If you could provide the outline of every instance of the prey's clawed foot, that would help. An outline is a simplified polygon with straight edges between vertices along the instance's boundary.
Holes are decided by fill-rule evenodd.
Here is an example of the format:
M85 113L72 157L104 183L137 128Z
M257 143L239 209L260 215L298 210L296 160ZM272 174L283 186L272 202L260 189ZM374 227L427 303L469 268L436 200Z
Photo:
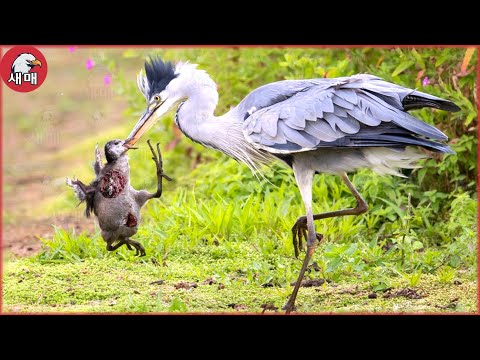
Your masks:
M133 250L133 248L135 248L137 257L138 256L145 256L146 254L145 250L142 245L138 242L130 239L127 239L123 240L119 240L116 245L108 244L107 243L107 247L106 247L108 251L113 251L117 249L122 245L126 245L129 250Z
M99 150L98 143L97 143L95 147L95 154L96 162L97 160L100 164L102 160L101 159L101 155Z
M135 255L140 256L145 256L146 254L144 247L138 242L130 239L126 239L128 240L125 240L125 243L129 249L131 249L129 245L133 246L136 250L136 251Z
M156 154L150 142L150 139L148 139L147 142L151 150L152 154L152 159L155 163L157 168L157 173L167 180L169 181L173 181L173 179L167 175L163 173L163 162L161 153L159 145L159 143L156 144L157 148L157 152ZM157 155L158 152L158 157Z
M304 246L307 241L307 224L303 217L300 217L292 228L292 239L295 253L295 257L298 257L300 250L304 250ZM319 243L323 239L323 235L316 232L316 239Z

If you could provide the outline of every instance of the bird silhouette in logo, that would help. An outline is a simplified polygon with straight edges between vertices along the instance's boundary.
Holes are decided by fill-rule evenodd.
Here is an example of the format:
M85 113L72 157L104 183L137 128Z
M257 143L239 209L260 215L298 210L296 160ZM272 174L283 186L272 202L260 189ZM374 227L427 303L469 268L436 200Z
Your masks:
M15 73L23 73L21 74L29 73L34 66L40 66L41 68L42 64L41 61L35 58L35 56L29 53L22 53L17 57L13 63L11 68L11 72L14 76Z

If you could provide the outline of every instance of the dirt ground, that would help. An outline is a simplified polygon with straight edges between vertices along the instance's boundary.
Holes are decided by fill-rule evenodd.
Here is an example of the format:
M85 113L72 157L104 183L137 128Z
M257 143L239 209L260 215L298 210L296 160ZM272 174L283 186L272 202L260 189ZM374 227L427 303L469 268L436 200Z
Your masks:
M76 229L76 233L84 230L94 231L94 220L85 218L80 207L68 212L51 213L42 209L60 192L69 190L64 183L65 177L75 175L68 172L78 163L93 160L93 153L74 156L69 164L58 164L53 156L60 150L72 144L94 136L96 132L104 131L125 121L134 124L135 119L126 119L122 114L127 105L125 101L114 94L112 86L104 84L104 76L110 73L101 63L104 53L98 49L76 49L72 52L66 48L40 48L48 63L48 73L45 81L39 89L29 93L18 93L3 85L2 92L2 174L3 211L2 218L2 250L15 256L25 256L32 255L40 249L41 243L38 237L49 237L54 231L53 225ZM134 81L138 66L122 70ZM95 61L95 65L90 71L86 67L86 62L90 57ZM122 49L110 49L107 54L122 54ZM2 48L3 54L9 48ZM112 83L116 80L113 75Z

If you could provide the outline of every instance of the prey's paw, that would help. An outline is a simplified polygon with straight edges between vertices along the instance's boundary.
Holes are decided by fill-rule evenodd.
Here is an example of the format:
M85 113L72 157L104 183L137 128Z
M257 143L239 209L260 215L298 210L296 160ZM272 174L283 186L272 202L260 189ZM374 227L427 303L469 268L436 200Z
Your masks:
M160 172L160 175L164 178L169 181L172 181L175 180L162 172Z
M153 159L156 164L159 164L160 161L156 154L154 149L151 144L150 139L149 140L148 138L147 143L151 151L152 155L152 161ZM157 143L157 148L159 144L160 143ZM161 155L160 153L160 157L161 159Z
M134 246L136 250L136 254L134 255L142 257L146 255L145 249L144 249L142 245L138 244L134 244L136 245L132 245Z
M78 179L75 178L71 179L67 177L66 180L66 185L71 186L69 187L73 187L75 186Z
M144 247L138 242L130 239L128 239L124 241L126 243L128 248L131 249L130 244L136 250L135 255L138 256L145 256L146 254Z
M101 155L99 149L98 144L97 142L95 149L95 157L97 162L101 163Z
M152 159L155 163L157 168L157 174L163 178L169 181L173 181L173 178L172 178L164 173L163 172L163 162L160 147L160 143L156 144L157 151L156 152L150 142L150 138L149 140L148 138L147 143L149 146L152 153Z

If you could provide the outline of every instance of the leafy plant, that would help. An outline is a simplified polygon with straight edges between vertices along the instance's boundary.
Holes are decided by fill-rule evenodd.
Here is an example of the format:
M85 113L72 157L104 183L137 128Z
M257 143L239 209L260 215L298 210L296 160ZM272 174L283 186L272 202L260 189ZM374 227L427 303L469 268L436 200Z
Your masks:
M438 275L439 281L444 283L448 283L452 281L456 273L454 269L448 266L446 266L444 267L438 271Z

